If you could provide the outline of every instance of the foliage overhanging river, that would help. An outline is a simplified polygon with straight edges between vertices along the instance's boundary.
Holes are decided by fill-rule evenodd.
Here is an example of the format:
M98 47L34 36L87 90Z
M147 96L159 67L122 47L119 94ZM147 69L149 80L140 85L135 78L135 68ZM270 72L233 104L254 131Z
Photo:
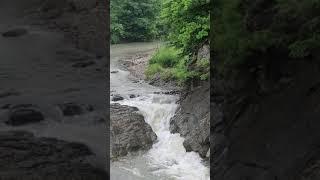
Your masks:
M131 43L129 44L111 45L111 54L110 71L119 71L110 75L110 88L111 92L122 95L125 99L116 103L137 107L144 116L146 121L157 135L158 139L151 149L144 154L137 156L130 156L122 158L119 161L111 162L111 180L156 180L160 179L169 180L206 180L210 179L209 168L202 164L202 160L198 154L193 152L186 152L183 143L183 138L178 134L171 134L169 130L169 123L170 119L174 114L178 106L176 103L179 97L172 95L154 94L155 91L163 91L157 87L152 86L146 83L134 83L128 78L129 72L122 69L119 64L119 60L124 57L133 56L141 52L150 51L159 45L156 43ZM128 94L137 94L141 96L136 98L130 99Z

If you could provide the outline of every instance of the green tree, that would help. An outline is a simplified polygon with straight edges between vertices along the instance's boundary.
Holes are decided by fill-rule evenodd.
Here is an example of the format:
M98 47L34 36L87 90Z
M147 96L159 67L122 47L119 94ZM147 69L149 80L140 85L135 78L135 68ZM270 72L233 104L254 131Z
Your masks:
M157 31L156 30L156 20L159 10L160 5L158 0L111 0L111 28L112 42L116 43L120 41L146 41L154 39L156 36Z
M209 2L208 0L182 0L178 1L168 0L163 0L162 8L161 13L161 19L164 29L164 31L168 32L166 39L173 45L178 48L181 48L185 54L189 54L197 49L197 45L201 43L208 38L210 21L209 16L209 10L208 6Z

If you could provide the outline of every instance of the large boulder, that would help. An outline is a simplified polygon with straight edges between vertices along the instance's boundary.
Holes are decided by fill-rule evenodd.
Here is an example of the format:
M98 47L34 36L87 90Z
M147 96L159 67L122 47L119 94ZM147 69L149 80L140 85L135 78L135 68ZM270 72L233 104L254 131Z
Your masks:
M78 104L73 102L69 102L67 103L59 104L58 106L64 116L74 116L83 114L87 112L93 111L93 106L89 105Z
M186 95L182 95L180 101L180 106L175 115L171 118L170 123L170 131L173 133L179 133L185 138L184 145L187 151L191 151L198 152L201 157L205 158L210 147L210 101L209 96L210 88L209 83L205 83L205 84L194 89L189 91ZM198 95L201 94L201 96Z
M130 152L136 152L140 150L146 150L150 148L157 138L156 134L152 130L149 124L144 121L144 117L138 112L138 108L116 104L111 104L110 109L111 129L110 127L111 141L111 158L115 158L126 155Z
M121 96L122 95L115 94L117 95L112 95L112 101L120 101L125 99Z
M103 170L96 169L86 161L86 157L93 154L88 147L80 143L68 142L52 138L42 138L36 137L31 133L23 131L5 131L0 133L0 175L1 179L5 179L18 180L22 179L29 180L38 180L42 179L63 180L71 179L75 180L90 179L103 180L107 179L107 173Z
M32 123L36 123L44 120L44 116L37 106L36 106L29 104L19 104L21 105L16 105L10 108L9 113L9 117L7 121L5 123L9 125L15 126L24 125Z
M2 36L5 37L17 37L22 36L28 33L28 31L24 28L14 28L16 29L12 29L2 33Z

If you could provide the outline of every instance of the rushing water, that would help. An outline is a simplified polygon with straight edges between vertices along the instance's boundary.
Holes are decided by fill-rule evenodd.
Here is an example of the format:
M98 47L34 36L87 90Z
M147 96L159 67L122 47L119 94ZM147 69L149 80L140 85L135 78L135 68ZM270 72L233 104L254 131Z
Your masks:
M161 89L151 86L143 82L138 83L134 83L128 78L129 72L120 69L118 60L123 57L144 51L152 50L158 45L155 43L135 43L129 44L111 46L111 71L118 70L119 72L111 75L111 91L126 97L123 101L119 101L116 103L137 107L144 116L147 123L152 127L153 131L157 134L158 140L149 151L139 156L128 156L116 162L111 162L111 180L151 180L155 179L174 180L209 180L209 168L203 165L202 160L198 154L193 152L186 152L186 151L183 145L183 138L178 134L170 134L169 127L170 118L173 117L178 106L176 103L178 97L171 95L154 94L155 91L161 91ZM129 99L128 94L137 94L141 96Z

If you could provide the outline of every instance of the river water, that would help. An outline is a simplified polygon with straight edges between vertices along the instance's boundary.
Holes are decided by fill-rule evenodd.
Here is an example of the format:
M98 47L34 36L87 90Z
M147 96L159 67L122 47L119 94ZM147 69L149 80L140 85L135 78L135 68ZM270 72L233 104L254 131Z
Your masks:
M174 95L153 94L164 90L150 85L144 82L134 83L129 77L129 72L120 67L119 59L143 52L154 50L160 44L156 43L130 43L130 44L111 45L111 52L110 71L120 71L110 75L110 89L112 93L122 95L125 99L116 103L137 107L145 118L145 121L152 127L153 131L157 134L158 140L149 151L138 156L127 156L115 162L111 162L111 180L198 180L206 180L210 179L209 172L209 168L204 165L199 155L193 152L186 152L183 143L183 138L178 134L170 134L169 127L170 118L173 117L178 105L176 104L178 97ZM140 96L136 98L129 98L129 94L135 94Z

